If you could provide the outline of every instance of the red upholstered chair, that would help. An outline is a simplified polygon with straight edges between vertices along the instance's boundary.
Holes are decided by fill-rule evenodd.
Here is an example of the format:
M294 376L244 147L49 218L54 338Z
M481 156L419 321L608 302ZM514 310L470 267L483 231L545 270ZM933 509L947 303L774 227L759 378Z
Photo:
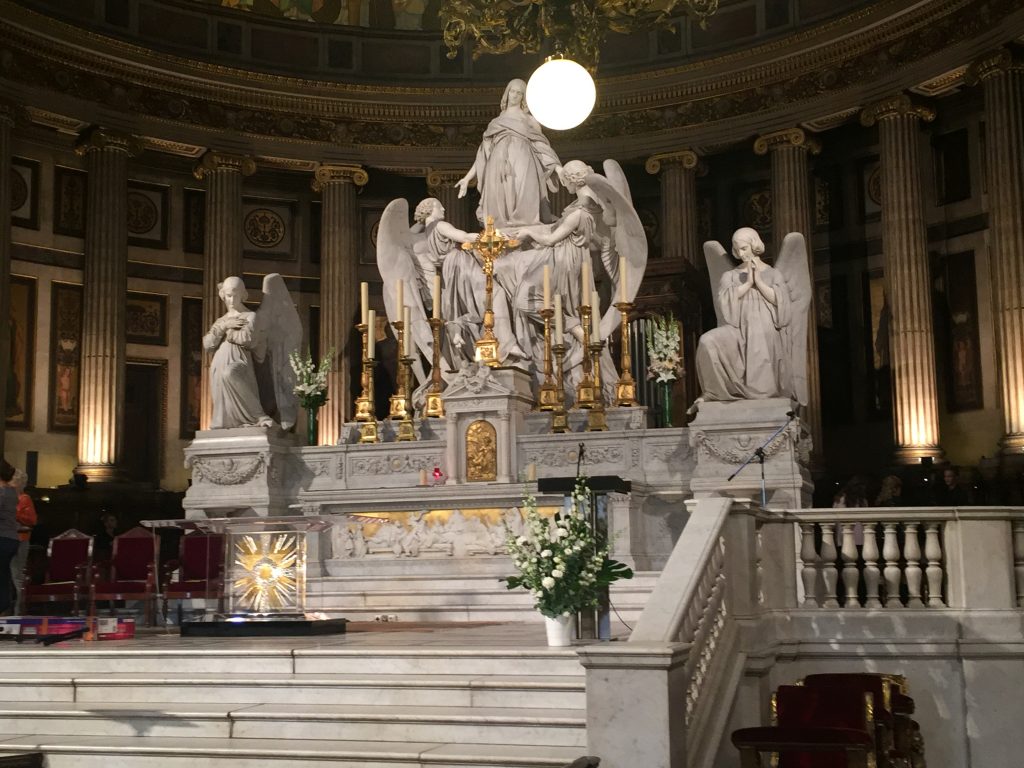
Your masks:
M25 582L23 589L23 604L26 613L31 613L32 603L43 603L66 602L71 604L73 614L78 615L80 597L87 588L86 581L92 565L93 537L74 529L70 529L50 539L47 551L47 564L43 582L36 584Z
M758 768L762 765L760 755L763 751L779 754L778 768L864 768L875 763L875 732L873 695L857 691L836 691L800 686L780 686L772 701L776 724L770 727L748 728L732 732L732 743L739 749L743 768Z
M114 538L109 573L103 574L94 566L89 586L89 615L94 617L96 601L139 600L144 601L144 617L147 624L152 624L156 597L156 565L158 553L158 540L151 530L141 527L136 527Z
M179 548L179 559L166 562L163 567L163 615L167 615L168 601L172 599L214 599L221 600L223 596L223 578L225 554L224 547L226 538L221 534L207 534L199 532L190 532L181 537ZM178 572L176 579L170 580L174 571Z

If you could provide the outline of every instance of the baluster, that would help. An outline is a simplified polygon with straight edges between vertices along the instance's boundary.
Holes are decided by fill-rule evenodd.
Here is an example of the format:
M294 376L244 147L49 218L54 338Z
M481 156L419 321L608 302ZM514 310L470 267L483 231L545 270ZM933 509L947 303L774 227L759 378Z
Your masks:
M921 598L922 571L920 563L922 555L918 538L918 523L905 523L904 558L906 562L906 581L908 589L908 607L923 607L923 602Z
M1018 607L1024 607L1024 520L1018 520L1013 522L1013 534L1014 568L1016 585L1017 601Z
M842 523L842 538L841 555L843 563L842 575L845 591L844 608L860 607L858 592L859 573L857 568L858 554L856 547L854 529L855 523Z
M804 591L803 607L818 607L817 593L817 561L818 557L814 545L814 525L810 523L800 523L802 539L800 556L802 561L801 577Z
M942 583L943 579L942 558L942 551L939 533L939 523L926 523L925 557L927 561L926 574L928 590L928 605L932 607L941 607L945 604L942 597Z
M875 523L864 523L864 542L862 552L864 562L864 579L866 591L865 608L880 608L882 604L879 598L879 589L881 577L878 565L879 550L875 532L877 527Z
M899 551L897 535L897 525L893 523L885 523L884 528L883 556L886 564L883 571L886 593L886 600L885 604L887 608L895 608L902 607L899 591L901 580L901 572L899 566Z
M836 598L836 589L839 574L836 565L837 552L835 541L835 524L823 524L821 528L822 532L822 540L820 557L823 583L824 583L824 607L840 607Z

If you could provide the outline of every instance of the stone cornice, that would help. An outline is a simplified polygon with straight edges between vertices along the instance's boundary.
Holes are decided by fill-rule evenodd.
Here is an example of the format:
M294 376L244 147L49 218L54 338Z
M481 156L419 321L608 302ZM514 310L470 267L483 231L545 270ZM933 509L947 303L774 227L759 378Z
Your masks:
M968 83L973 84L1013 71L1018 72L1024 71L1024 62L1018 53L1007 48L1000 48L974 61L967 70L966 79Z
M350 183L360 188L369 182L369 177L367 171L358 165L325 164L321 163L315 170L312 185L313 191L320 192L327 185L337 183L345 184Z
M860 116L861 124L867 127L884 120L905 116L915 117L929 123L937 117L935 110L912 99L907 94L898 94L886 98L865 107Z
M209 173L217 171L226 171L240 173L244 176L252 175L256 170L256 164L252 157L213 150L208 150L201 158L193 171L195 178L201 180Z
M143 144L137 136L99 126L92 126L81 133L75 145L74 150L77 155L84 156L93 151L102 150L115 150L122 151L131 156L138 156L143 150Z
M819 154L821 150L821 144L816 139L809 137L803 129L795 127L761 135L755 140L753 148L755 153L760 156L767 155L769 151L784 147L790 147L803 149L814 155Z
M645 169L648 173L653 175L657 174L661 171L662 165L679 164L686 170L692 170L697 169L700 159L699 155L695 152L689 149L685 149L674 152L661 153L648 157L645 163Z

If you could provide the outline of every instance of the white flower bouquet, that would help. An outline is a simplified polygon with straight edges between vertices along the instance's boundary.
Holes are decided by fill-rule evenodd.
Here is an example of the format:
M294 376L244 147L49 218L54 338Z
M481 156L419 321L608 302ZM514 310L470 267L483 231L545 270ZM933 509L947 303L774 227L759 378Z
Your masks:
M560 510L553 518L540 515L535 497L529 493L524 497L525 533L518 536L508 531L506 544L507 550L520 574L503 579L510 590L522 587L530 591L535 601L535 607L546 617L567 616L597 604L601 589L619 579L630 579L634 573L625 564L608 558L608 542L599 540L591 526L589 515L589 490L584 477L578 477L571 498L570 508Z
M296 384L293 391L302 407L308 409L322 407L327 401L327 378L335 353L333 347L324 355L318 367L314 364L310 355L301 355L297 352L292 352L289 356L289 360L296 377Z
M649 359L648 378L653 379L660 383L675 381L682 372L683 367L680 352L680 325L670 312L667 316L654 316L647 321L647 347Z

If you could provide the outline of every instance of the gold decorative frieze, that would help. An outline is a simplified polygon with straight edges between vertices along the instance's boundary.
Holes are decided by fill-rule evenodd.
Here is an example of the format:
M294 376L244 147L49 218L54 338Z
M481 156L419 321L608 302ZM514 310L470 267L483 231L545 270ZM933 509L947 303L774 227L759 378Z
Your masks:
M120 150L132 156L140 154L143 150L143 145L139 138L130 134L97 126L93 126L83 131L75 145L75 153L82 157L92 151L109 149Z
M252 175L256 170L256 164L252 157L212 150L208 150L202 157L193 171L195 178L202 180L206 174L215 171L229 170L238 172L245 176Z
M360 188L368 183L369 177L365 169L358 165L322 164L317 166L314 172L314 178L312 182L312 189L318 193L325 185L333 183L351 183Z
M821 149L820 142L808 136L804 130L798 127L793 127L761 135L754 142L754 153L760 156L766 155L770 150L780 147L787 146L805 149L809 153L815 155L820 153Z
M927 98L933 98L955 92L962 86L966 84L967 65L963 65L921 83L911 88L911 92Z
M662 153L650 156L645 163L645 169L648 173L653 175L659 173L663 164L677 163L681 164L683 168L689 170L696 169L700 161L698 154L690 149L684 149L674 152Z
M815 133L819 133L834 129L858 117L860 110L860 106L856 106L837 111L802 123L800 127Z
M206 150L202 146L147 136L142 136L140 139L144 147L167 154L190 158L199 158Z
M861 122L863 126L870 127L882 120L891 119L902 116L914 116L926 122L930 122L935 119L936 113L934 109L915 101L905 94L897 94L881 100L864 108L861 113Z

